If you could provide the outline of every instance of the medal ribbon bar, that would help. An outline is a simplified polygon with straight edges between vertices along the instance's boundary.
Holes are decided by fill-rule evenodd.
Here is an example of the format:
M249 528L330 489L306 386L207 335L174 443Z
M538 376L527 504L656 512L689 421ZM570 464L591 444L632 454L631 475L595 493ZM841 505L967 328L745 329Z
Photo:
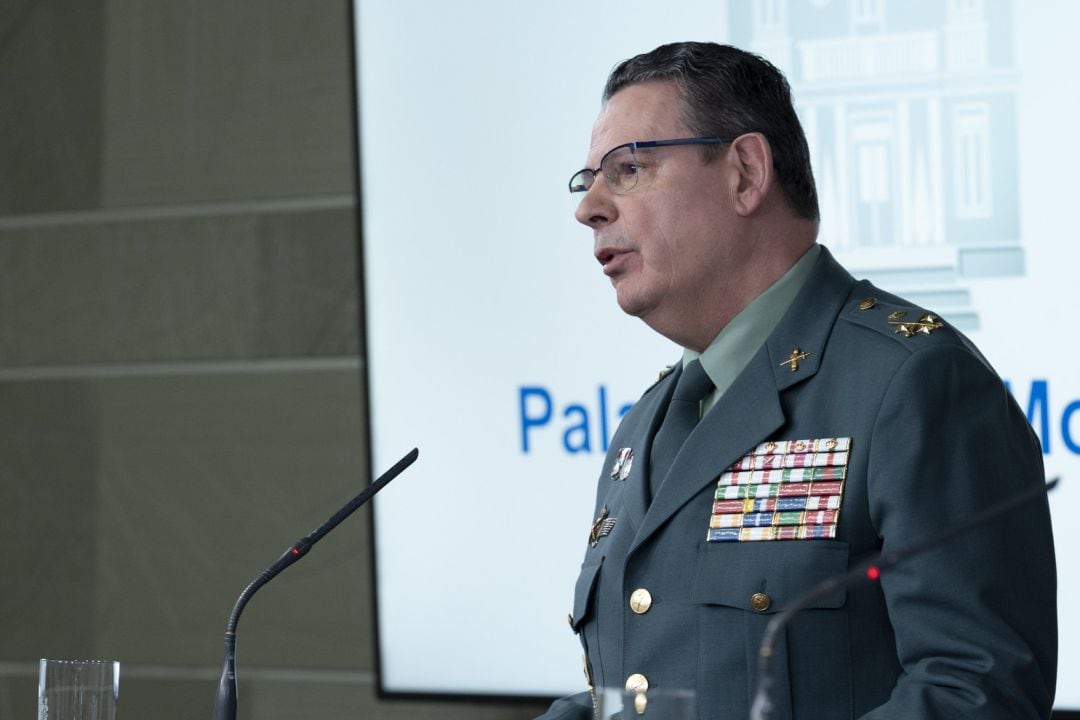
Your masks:
M708 542L738 542L835 538L852 438L823 438L788 441L770 441L759 445L740 459L719 477L707 533Z

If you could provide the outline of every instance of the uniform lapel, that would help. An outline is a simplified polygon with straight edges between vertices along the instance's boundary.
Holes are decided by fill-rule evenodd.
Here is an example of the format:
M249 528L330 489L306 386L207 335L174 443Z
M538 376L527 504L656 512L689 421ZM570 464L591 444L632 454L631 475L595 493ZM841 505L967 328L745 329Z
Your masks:
M775 330L731 386L697 426L673 464L666 479L645 514L630 548L631 554L667 520L735 461L782 426L785 420L779 393L794 384L808 380L817 372L828 336L853 282L851 276L836 263L826 249L822 247L821 254L810 277ZM792 372L790 364L784 365L796 348L809 353ZM665 402L675 386L672 381L664 396ZM647 456L641 465L648 467ZM647 481L642 472L637 478Z
M760 438L767 436L782 424L784 419L770 369L766 349L762 348L738 378L694 430L672 465L665 480L647 511L630 549L631 553L681 507Z
M613 440L612 447L630 447L635 455L631 471L625 482L623 490L623 505L626 518L633 528L640 528L645 517L648 504L648 470L650 466L651 442L661 422L681 369L667 374L637 402L623 423L634 423L626 427L627 433L620 431ZM601 486L612 481L608 478L601 477ZM606 474L611 468L605 468Z

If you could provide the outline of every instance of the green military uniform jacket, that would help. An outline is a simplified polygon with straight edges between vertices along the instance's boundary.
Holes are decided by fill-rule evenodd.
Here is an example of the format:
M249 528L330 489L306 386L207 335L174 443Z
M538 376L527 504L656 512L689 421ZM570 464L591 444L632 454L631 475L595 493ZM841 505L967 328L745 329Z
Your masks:
M1040 447L1026 419L993 370L966 338L949 327L895 326L896 319L917 321L925 312L852 277L823 249L807 282L767 341L691 434L651 504L647 500L650 441L662 419L680 370L661 378L626 415L615 434L599 480L595 513L615 520L586 550L574 596L571 625L583 640L592 687L622 686L632 674L644 677L652 688L695 688L701 720L748 718L761 636L772 615L809 588L871 554L907 547L1009 496L1044 482ZM868 586L831 593L795 617L778 643L774 717L807 719L1046 718L1052 705L1056 671L1056 582L1048 505L1041 498L939 550L919 556ZM706 542L719 475L763 442L850 437L850 448L835 539ZM544 720L591 717L591 697L586 693L555 701ZM629 472L612 472L626 447L633 453ZM793 369L790 356L796 347L806 354Z

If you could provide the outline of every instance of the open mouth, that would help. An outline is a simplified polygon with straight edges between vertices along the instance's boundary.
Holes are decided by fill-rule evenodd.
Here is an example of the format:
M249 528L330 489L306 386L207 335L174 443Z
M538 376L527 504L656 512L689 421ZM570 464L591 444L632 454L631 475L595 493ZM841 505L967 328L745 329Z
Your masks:
M605 273L610 273L620 262L622 258L629 254L630 251L610 248L601 248L594 253L597 259L603 267Z

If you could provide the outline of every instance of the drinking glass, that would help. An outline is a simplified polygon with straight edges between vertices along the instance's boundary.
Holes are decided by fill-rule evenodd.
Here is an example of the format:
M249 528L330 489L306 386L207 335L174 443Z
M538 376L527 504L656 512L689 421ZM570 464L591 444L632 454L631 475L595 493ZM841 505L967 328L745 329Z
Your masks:
M39 671L38 704L38 720L116 720L118 696L119 662L99 660L59 660L41 659Z
M654 688L642 692L628 691L622 688L603 688L597 691L597 720L697 720L696 695L691 689Z

